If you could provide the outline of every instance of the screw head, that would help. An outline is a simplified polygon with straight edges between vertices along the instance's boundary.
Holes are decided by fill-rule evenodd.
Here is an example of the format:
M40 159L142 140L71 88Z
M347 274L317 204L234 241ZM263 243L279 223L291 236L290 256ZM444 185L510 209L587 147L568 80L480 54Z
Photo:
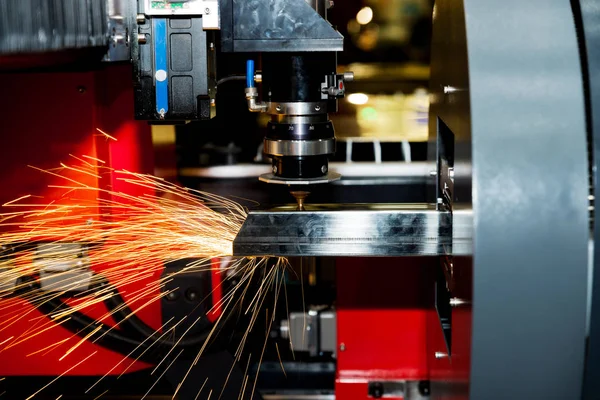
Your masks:
M339 347L340 351L344 351L346 350L346 346L345 343L340 343Z
M443 352L435 352L435 354L434 354L436 359L439 359L448 357L448 354Z
M324 173L326 173L328 169L326 165L323 165L321 168L321 172Z
M275 111L281 112L282 110L282 109L281 105L277 105L275 109L277 110Z
M185 296L188 301L194 302L198 300L199 298L199 294L197 289L193 287L189 288L188 288L185 293Z
M318 105L317 105L314 107L315 111L320 111L321 109L322 108Z
M166 296L165 295L167 301L174 301L178 299L179 297L179 291L177 290L169 292Z
M272 169L272 170L275 175L278 171L278 170L277 166L273 166Z
M209 15L211 11L210 8L206 7L208 8L204 8L206 9L204 10L206 15Z

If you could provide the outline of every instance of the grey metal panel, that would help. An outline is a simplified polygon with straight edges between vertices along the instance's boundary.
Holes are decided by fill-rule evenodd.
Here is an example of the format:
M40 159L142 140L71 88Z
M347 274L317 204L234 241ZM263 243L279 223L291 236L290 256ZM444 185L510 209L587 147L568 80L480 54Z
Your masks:
M258 52L309 51L343 51L343 39L280 39L242 40L234 39L233 44L234 52Z
M250 213L233 243L233 253L237 256L259 256L263 255L286 256L393 256L416 255L471 254L471 212L456 212L453 219L449 212L437 212L432 205L386 205L379 208L353 205L351 209L337 204L333 208L315 205L307 205L306 211L297 211L292 207L283 207L266 211L259 211Z
M472 344L470 395L472 399L576 399L580 397L583 374L586 298L588 229L586 136L583 88L575 26L569 1L527 0L464 0L469 69L473 170L474 253ZM436 6L442 12L441 8L456 7L455 2L440 0Z
M594 194L595 199L599 199L600 176L597 172L600 159L600 29L600 3L595 0L580 0L578 8L576 1L574 8L577 22L581 24L580 45L583 53L582 60L586 79L585 86L587 90L588 134L592 140L593 163L595 172L593 176ZM589 321L589 338L586 365L586 373L583 392L583 398L589 400L597 398L600 391L600 245L600 225L597 217L595 217L593 227L594 248L593 253L593 269L592 290Z
M1 0L0 5L0 54L27 53L96 47L103 47L107 45L109 37L108 27L107 0L43 0Z
M233 0L233 6L231 11L233 15L232 22L233 50L237 52L264 51L341 51L343 47L343 36L338 32L307 3L303 0Z

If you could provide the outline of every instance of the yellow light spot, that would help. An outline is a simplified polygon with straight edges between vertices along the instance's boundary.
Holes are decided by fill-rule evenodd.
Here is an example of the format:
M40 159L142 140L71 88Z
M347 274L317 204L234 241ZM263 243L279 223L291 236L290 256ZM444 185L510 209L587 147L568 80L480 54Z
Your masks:
M362 25L365 25L371 22L373 18L373 10L369 7L364 7L357 13L356 18L357 22Z
M353 93L347 96L347 101L352 104L357 105L363 105L367 103L369 99L368 95L367 95L363 93Z

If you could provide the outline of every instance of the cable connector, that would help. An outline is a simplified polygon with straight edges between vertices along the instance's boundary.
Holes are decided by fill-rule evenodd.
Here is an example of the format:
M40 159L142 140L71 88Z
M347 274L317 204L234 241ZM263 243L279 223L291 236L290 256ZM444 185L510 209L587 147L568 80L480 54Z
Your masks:
M267 103L257 101L258 97L258 91L256 87L247 87L245 90L248 107L249 111L254 112L265 112L267 109Z

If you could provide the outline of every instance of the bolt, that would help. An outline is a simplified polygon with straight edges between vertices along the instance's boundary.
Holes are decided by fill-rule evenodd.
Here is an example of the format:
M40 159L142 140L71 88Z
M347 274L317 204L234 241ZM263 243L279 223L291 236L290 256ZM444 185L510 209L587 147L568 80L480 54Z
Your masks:
M281 105L277 105L275 109L276 109L277 112L281 112L282 110L282 109Z
M214 50L214 44L212 41L210 44L210 49L213 50Z
M458 89L452 86L448 85L444 85L443 88L444 95L445 94L449 94L458 91Z
M454 168L450 167L452 168L448 168L448 174L451 180L452 179L453 181L454 177Z
M341 343L339 347L340 351L345 351L346 349L345 343Z
M145 23L146 19L146 18L144 14L139 14L136 16L136 20L137 24L141 25Z
M443 352L435 352L435 354L434 354L436 359L440 359L448 357L448 354Z
M147 42L147 38L145 34L138 33L137 38L139 44L146 44Z
M277 165L276 167L275 164L272 168L273 173L276 174L278 171Z
M468 304L470 303L466 300L454 297L455 298L451 298L449 301L450 306L455 307L457 307L463 305Z
M430 386L429 381L420 381L418 386L419 390L419 393L423 396L429 396L430 392Z
M314 108L316 112L317 110L317 112L321 110L321 107L318 105L317 104Z
M321 171L324 175L326 173L328 169L326 165L324 165L321 167Z
M437 176L437 171L433 170L429 172L429 175L432 176Z
M204 10L206 15L209 15L211 11L210 8L206 7L208 8L204 8L206 9Z
M199 294L196 288L192 287L186 290L185 296L188 301L194 302L198 300L199 296Z
M382 383L380 382L375 382L372 386L372 397L375 398L382 398L384 394L384 388Z
M213 97L211 100L210 98L210 102L211 106L215 106L216 105L216 101Z
M165 296L168 301L174 301L178 299L179 297L179 293L176 289L176 291L172 291L170 292Z
M350 71L343 73L343 80L346 82L350 82L354 81L354 73Z

